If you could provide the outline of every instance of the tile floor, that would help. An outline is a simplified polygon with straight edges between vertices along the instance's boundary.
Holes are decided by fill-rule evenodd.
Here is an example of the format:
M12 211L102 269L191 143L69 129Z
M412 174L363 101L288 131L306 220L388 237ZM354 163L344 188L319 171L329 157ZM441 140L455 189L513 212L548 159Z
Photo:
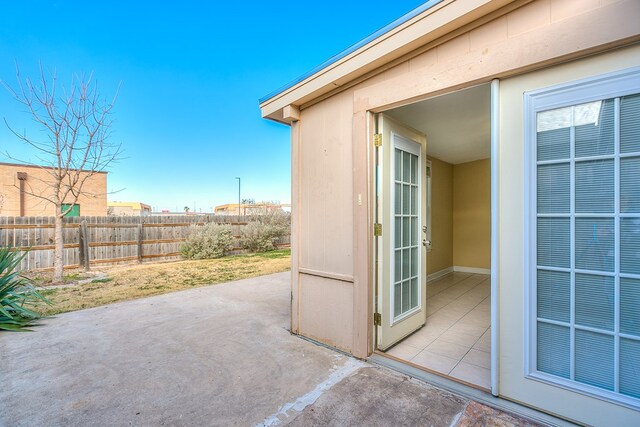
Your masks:
M387 353L421 366L476 385L488 389L490 388L490 276L466 273L452 273L427 283L427 321L425 326L388 350Z

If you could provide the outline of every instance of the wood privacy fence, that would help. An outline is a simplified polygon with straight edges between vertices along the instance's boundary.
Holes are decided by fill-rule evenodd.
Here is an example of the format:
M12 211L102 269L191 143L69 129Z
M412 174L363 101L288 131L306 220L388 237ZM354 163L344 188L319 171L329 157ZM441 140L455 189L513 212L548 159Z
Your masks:
M85 267L97 265L166 260L174 260L180 258L180 244L185 240L193 226L203 226L211 222L231 225L235 236L239 237L241 230L252 217L201 215L168 216L145 216L141 217L109 216L98 217L92 216L69 217L64 219L64 268ZM0 217L0 245L28 251L22 262L21 268L27 270L52 269L54 256L54 217ZM290 241L288 236L277 243L281 246L288 246Z

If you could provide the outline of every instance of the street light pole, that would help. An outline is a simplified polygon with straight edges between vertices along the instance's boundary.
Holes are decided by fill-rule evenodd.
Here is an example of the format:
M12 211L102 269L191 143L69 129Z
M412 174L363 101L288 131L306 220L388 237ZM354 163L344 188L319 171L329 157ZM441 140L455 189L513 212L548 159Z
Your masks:
M240 177L236 177L236 178L238 181L238 215L241 216L241 179Z

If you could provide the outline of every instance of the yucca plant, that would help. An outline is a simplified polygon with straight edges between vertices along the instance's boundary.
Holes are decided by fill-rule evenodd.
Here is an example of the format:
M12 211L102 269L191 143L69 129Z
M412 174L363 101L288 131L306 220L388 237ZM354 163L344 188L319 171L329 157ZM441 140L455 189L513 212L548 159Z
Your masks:
M29 280L19 274L18 266L26 253L20 254L19 252L11 251L8 247L0 248L0 330L13 331L29 331L27 327L34 326L36 321L42 316L28 307L42 302L52 304L43 295L39 293Z

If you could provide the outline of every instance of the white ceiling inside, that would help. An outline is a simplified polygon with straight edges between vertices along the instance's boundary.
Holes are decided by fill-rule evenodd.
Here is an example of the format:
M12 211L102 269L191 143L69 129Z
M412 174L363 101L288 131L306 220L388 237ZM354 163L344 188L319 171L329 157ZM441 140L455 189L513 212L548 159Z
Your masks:
M459 164L490 157L490 84L477 86L387 111L385 113L397 120L427 135L427 152L429 156L437 158L451 164Z

